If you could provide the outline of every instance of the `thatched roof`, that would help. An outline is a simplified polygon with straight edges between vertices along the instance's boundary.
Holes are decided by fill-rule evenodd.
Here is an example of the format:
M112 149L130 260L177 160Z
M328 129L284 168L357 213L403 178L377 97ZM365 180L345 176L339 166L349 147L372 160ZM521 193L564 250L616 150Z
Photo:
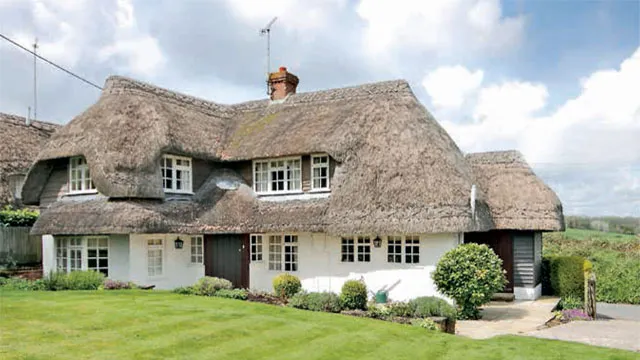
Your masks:
M56 229L42 225L56 214L70 214L80 208L87 212L92 205L97 213L134 211L142 205L150 217L139 224L153 224L132 228L142 232L156 232L158 223L175 226L176 217L163 211L173 205L159 202L147 206L149 199L162 199L164 195L160 181L158 160L163 153L175 153L216 161L223 167L225 163L260 158L326 152L339 163L332 181L331 197L323 200L271 203L259 200L247 184L239 184L236 189L222 191L200 202L193 216L183 223L211 232L237 232L283 230L325 231L335 234L376 233L406 233L480 231L491 229L494 225L483 197L478 198L476 215L471 214L470 191L476 176L455 143L416 98L405 81L390 81L345 88L289 95L283 103L261 100L232 105L223 105L176 93L122 77L109 77L99 101L74 119L56 135L40 155L25 184L24 199L36 203L51 162L57 158L79 155L86 156L97 190L111 199L83 204L60 204L46 212L36 226L49 232ZM111 225L113 232L127 222L114 215ZM67 215L54 219L60 227ZM165 214L167 220L160 221L157 214ZM96 224L110 220L96 219ZM129 201L113 201L125 198Z
M40 121L32 121L28 127L24 117L0 113L0 205L13 202L12 192L9 188L9 176L21 174L25 175L45 143L56 129L60 127L59 125Z
M537 230L564 230L564 221L561 202L556 195L533 171L519 152L515 151L501 151L469 154L466 157L473 169L480 187L484 192L496 229Z

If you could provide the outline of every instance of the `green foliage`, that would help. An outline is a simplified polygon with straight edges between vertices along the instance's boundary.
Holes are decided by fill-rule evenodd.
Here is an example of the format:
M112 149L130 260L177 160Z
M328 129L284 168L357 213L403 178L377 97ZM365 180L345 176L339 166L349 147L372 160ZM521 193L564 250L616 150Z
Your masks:
M366 284L362 281L356 280L347 280L343 285L341 291L340 298L342 302L342 308L349 310L366 310L367 306L367 301L368 297Z
M105 279L103 283L102 288L104 290L117 290L130 289L134 289L137 287L134 282L129 282L109 279Z
M583 309L584 307L584 303L582 299L582 297L577 297L573 295L568 295L564 297L563 297L558 304L558 309L560 310L579 309Z
M391 316L391 310L389 306L384 304L376 304L372 302L368 304L367 311L367 316L371 318L378 319L385 319Z
M247 290L241 289L220 289L213 294L213 296L218 297L233 299L242 300L246 300L248 296L248 294Z
M502 261L490 248L485 245L471 243L458 246L444 254L438 263L432 277L439 291L444 294L454 299L460 308L459 316L463 319L476 319L480 316L478 307L490 301L492 295L503 289L507 281L502 266Z
M576 298L583 299L584 293L584 275L585 259L580 256L558 256L554 257L546 257L543 261L548 263L542 268L550 273L544 277L548 277L548 284L552 294L563 298L571 296Z
M44 290L44 285L42 280L29 280L16 277L11 278L0 278L0 288L7 290L35 291L40 290Z
M38 218L39 214L38 210L22 209L14 209L9 206L5 206L0 212L0 226L23 227L29 227L33 225Z
M290 274L284 273L280 274L273 279L273 286L275 294L280 297L286 299L290 298L301 290L302 287L299 277Z
M66 290L96 290L101 287L104 281L104 274L94 271L73 271L66 275Z
M195 287L193 286L184 286L186 287L181 287L175 288L171 291L174 293L185 295L195 295L196 293Z
M415 308L412 304L404 302L394 302L387 305L391 316L404 317L413 317L415 312Z
M308 293L306 298L307 304L307 309L313 311L320 311L337 313L341 311L342 309L340 297L337 294L329 292L311 292L313 293Z
M304 291L300 291L294 295L288 300L287 305L289 307L306 310L308 310L308 293Z
M430 296L419 297L410 301L409 306L413 311L413 316L419 318L432 317L430 316L445 317L452 320L457 318L457 314L456 309L442 298Z
M55 272L53 271L44 276L42 280L45 290L53 291L66 290L67 274L63 272Z
M213 296L218 290L225 289L232 289L232 283L228 280L222 278L212 277L202 277L194 286L194 294L202 296Z
M434 331L439 331L441 330L437 323L433 321L434 320L427 318L423 318L425 319L416 319L412 321L412 325L415 326L423 328L427 330Z

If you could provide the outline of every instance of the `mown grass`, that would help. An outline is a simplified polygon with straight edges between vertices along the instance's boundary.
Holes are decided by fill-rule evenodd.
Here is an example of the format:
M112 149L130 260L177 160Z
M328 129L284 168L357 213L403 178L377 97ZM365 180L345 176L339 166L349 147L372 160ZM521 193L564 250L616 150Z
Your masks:
M566 359L636 359L636 354L619 350L594 347L582 344L515 336L503 336L485 340L477 340L427 331L421 328L335 314L319 313L227 299L187 296L157 291L84 291L50 292L0 291L0 359L284 359Z
M640 238L636 236L577 229L568 229L563 233L549 233L544 235L543 252L545 256L565 256L576 255L585 257L593 263L597 279L596 296L598 301L614 303L621 303L640 304Z

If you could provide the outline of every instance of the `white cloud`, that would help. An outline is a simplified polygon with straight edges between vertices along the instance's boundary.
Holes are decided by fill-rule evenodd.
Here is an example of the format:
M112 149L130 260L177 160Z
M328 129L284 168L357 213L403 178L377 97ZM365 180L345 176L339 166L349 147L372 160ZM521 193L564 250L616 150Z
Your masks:
M366 39L367 50L377 54L383 54L389 51L407 46L416 47L421 50L458 53L473 50L497 50L516 45L521 39L524 27L524 17L503 17L500 0L436 0L424 1L402 0L389 1L361 0L357 8L358 15L367 22Z
M434 106L457 109L462 105L465 99L469 94L478 89L482 82L484 74L482 70L472 72L462 66L448 66L440 67L426 75L423 79L422 84L431 99Z

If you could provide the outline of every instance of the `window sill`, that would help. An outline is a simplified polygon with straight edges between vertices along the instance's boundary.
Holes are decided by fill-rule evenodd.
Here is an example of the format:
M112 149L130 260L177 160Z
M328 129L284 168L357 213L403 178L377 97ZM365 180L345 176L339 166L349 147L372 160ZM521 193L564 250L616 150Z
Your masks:
M325 189L313 189L308 191L308 193L330 193L331 191L330 187Z
M257 192L255 193L259 196L270 196L289 195L300 195L305 193L302 191L284 191L282 192Z
M86 195L88 195L98 194L98 190L87 190L85 191L80 191L68 192L64 195L67 196Z
M182 191L164 190L165 195L166 194L177 195L175 194L184 195L193 195L196 193L192 192Z

